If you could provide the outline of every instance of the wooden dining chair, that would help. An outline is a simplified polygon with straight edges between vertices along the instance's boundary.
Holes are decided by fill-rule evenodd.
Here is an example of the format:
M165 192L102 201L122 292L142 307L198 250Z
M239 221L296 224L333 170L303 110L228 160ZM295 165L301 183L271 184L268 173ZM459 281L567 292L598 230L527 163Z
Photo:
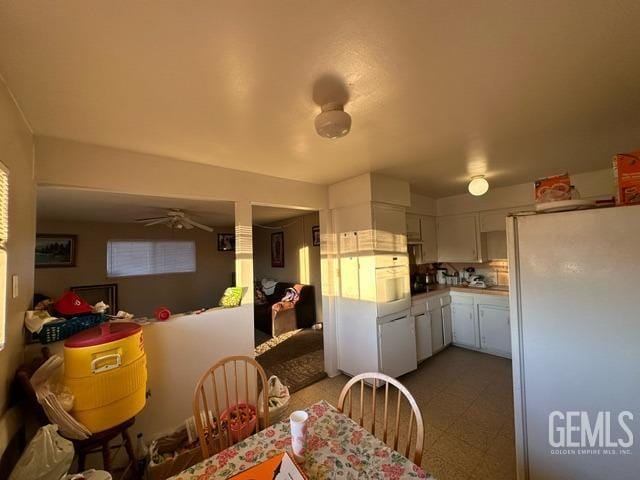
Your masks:
M195 388L193 404L194 421L199 438L203 458L207 458L227 448L250 435L259 431L261 425L269 425L269 417L267 378L262 367L252 358L244 356L230 356L220 360L210 367L200 378ZM256 408L256 417L252 422L250 418L240 418L232 425L229 417L234 411L238 412L237 406L249 405ZM260 391L264 393L260 399Z
M421 412L415 400L407 388L395 379L380 373L371 372L357 375L350 379L341 391L338 402L338 410L346 414L355 421L353 413L353 397L352 390L356 384L360 383L359 402L359 413L357 421L361 427L366 428L365 423L365 382L367 389L371 389L371 424L368 430L376 436L376 419L377 387L384 387L384 406L382 420L382 440L395 450L400 452L398 448L400 427L402 401L403 397L410 406L410 412L408 422L408 430L404 455L418 465L421 463L424 440L424 426ZM397 390L393 436L389 435L389 419L390 385ZM412 442L414 446L412 458L410 456ZM413 433L415 429L415 441L413 441ZM348 412L346 407L348 401Z

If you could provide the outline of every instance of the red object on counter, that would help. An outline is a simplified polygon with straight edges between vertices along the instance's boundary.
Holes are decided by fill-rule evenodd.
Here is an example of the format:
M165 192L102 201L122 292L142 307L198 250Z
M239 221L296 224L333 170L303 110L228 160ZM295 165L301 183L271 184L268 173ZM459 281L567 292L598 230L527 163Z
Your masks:
M157 321L164 321L168 320L171 315L171 311L168 308L164 307L159 307L154 311L154 315Z

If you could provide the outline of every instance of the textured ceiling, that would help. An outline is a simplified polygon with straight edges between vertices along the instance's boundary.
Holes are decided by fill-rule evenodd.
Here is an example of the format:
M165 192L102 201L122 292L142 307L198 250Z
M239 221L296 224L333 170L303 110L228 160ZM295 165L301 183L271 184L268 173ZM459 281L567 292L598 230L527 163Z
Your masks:
M51 187L38 187L37 210L38 220L75 221L80 222L130 223L139 218L162 216L170 209L182 209L196 221L211 226L234 226L234 206L232 202L187 200L183 199L156 197ZM254 223L264 224L290 218L307 213L306 211L273 207L255 206L253 210Z
M640 4L637 0L443 1L227 1L188 2L172 1L38 1L0 2L0 70L36 133L325 184L374 170L412 181L412 190L436 197L463 192L470 173L486 173L493 186L521 183L566 169L573 173L609 167L612 153L640 148ZM316 136L312 121L323 101L342 99L354 120L351 134L335 142Z

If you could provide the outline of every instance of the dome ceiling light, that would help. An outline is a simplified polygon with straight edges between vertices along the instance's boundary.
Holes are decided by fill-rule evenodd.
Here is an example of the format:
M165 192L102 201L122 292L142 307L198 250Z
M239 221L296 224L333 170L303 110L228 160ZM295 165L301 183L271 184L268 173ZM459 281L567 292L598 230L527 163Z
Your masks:
M341 138L349 133L351 126L351 116L344 111L343 105L336 103L327 103L322 106L322 111L315 119L315 127L318 134L323 137L331 139Z
M471 194L475 196L480 196L485 194L489 190L489 185L488 181L484 177L484 175L480 175L476 176L473 176L469 184L468 185L468 189Z

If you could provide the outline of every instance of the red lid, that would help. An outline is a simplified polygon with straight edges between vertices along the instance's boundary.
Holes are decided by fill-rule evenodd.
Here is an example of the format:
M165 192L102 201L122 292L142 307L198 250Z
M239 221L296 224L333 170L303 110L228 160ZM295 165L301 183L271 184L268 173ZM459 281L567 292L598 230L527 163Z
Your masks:
M105 322L100 325L75 334L65 341L64 346L70 348L87 347L105 344L128 337L137 333L141 330L141 326L135 323L129 322L117 322L113 323Z

